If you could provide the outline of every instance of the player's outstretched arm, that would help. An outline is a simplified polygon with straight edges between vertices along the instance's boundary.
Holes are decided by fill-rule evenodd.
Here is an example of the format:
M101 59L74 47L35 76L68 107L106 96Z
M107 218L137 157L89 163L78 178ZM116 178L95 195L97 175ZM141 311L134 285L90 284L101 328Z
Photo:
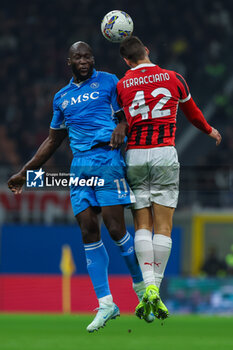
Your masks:
M111 140L109 145L114 149L120 147L124 142L125 136L127 135L128 125L125 115L123 111L120 111L116 113L117 119L118 117L119 123L114 130L112 134Z
M53 154L60 145L67 135L67 131L64 129L58 130L50 129L49 135L39 148L36 153L31 160L24 165L20 171L12 176L8 181L8 187L13 193L17 194L22 192L22 188L26 180L26 170L34 170L40 168Z
M187 118L192 124L205 133L216 140L216 146L218 146L221 142L222 137L221 136L219 132L208 124L201 111L196 105L192 98L189 99L189 100L184 103L180 103L180 107L181 109L184 113Z

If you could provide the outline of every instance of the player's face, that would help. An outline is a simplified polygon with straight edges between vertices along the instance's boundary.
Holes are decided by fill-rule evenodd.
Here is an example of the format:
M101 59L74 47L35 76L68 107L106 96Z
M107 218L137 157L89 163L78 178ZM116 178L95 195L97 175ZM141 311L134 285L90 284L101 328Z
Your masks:
M94 58L92 53L89 48L84 45L79 45L71 54L68 63L70 66L71 64L71 68L77 80L78 81L82 81L88 79L92 75L94 64Z

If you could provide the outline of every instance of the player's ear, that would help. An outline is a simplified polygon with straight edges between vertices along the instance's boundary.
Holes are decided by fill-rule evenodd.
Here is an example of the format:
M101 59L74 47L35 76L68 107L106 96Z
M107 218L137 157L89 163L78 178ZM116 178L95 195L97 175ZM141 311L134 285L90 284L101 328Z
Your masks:
M126 64L130 67L132 67L130 61L127 59L123 57L124 60Z
M149 56L150 51L149 50L146 46L145 49L145 50L148 56Z
M71 61L70 58L67 58L67 65L70 66L71 65Z

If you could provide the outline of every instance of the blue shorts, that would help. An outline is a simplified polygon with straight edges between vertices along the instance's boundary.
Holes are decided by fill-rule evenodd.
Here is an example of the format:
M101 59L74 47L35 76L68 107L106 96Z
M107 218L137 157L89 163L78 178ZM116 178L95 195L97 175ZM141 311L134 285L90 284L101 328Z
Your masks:
M112 150L108 145L103 147L99 147L83 152L78 152L73 159L71 166L71 177L78 179L78 183L73 183L70 188L71 202L74 214L74 216L91 206L94 207L99 207L130 204L135 202L134 196L125 178L125 163L120 150Z

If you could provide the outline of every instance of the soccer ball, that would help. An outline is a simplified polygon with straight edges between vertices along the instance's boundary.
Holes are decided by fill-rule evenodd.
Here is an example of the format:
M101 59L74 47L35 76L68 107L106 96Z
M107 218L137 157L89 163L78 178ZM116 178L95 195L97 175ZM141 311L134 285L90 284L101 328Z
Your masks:
M105 15L102 21L101 26L101 30L104 37L108 40L114 43L118 43L122 41L127 37L131 35L133 31L133 22L131 18L128 14L123 11L117 10L113 10Z

